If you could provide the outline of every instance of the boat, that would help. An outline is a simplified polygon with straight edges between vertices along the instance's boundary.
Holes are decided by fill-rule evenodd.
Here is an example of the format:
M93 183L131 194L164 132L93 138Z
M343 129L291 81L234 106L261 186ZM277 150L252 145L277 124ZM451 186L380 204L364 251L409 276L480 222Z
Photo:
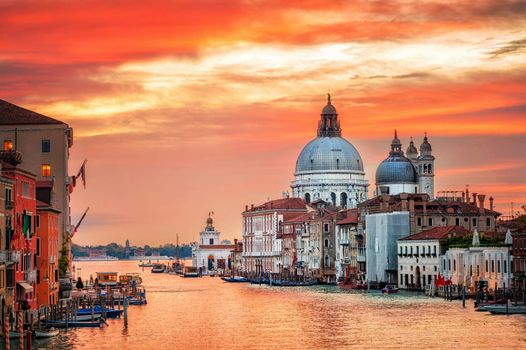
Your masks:
M385 294L391 294L398 293L399 289L392 285L387 285L380 291Z
M514 305L488 305L484 306L484 311L488 311L492 314L526 314L526 306Z
M351 281L347 281L341 282L338 285L341 290L362 290L367 289L367 285L365 281L360 281L355 280Z
M199 273L198 272L197 267L191 266L185 266L183 272L183 277L199 277Z
M221 277L222 280L226 282L249 282L249 280L247 278L239 276L236 276L232 277Z
M144 298L138 298L130 297L128 300L129 305L145 305L147 304L147 300Z
M126 274L119 276L119 283L122 285L137 285L135 286L142 284L142 278L141 278L139 273L126 273Z
M92 320L92 316L90 312L89 314L76 314L78 315L71 320L74 321L83 322L86 321L90 321ZM93 320L95 321L100 319L102 315L100 312L94 312L93 316Z
M149 262L142 262L142 261L137 265L140 267L153 267L154 265L155 264L150 261L152 260L147 261Z
M123 312L123 310L119 310L111 308L106 308L105 310L106 314L106 318L116 318L121 316ZM92 308L82 308L77 311L77 317L86 315L90 317L91 320L91 316ZM99 305L95 305L93 309L94 314L98 315L102 315L103 314L103 310L101 306Z
M162 264L154 264L151 271L153 273L164 273L166 269L166 265Z
M59 334L59 330L52 327L53 328L51 328L47 330L35 330L34 333L35 338L39 339L50 338L58 335Z
M97 275L97 279L98 285L103 287L108 286L112 287L113 286L117 286L118 282L117 278L118 274L117 272L97 272L96 275Z
M80 327L89 327L91 328L100 327L102 322L100 318L99 320L95 321L71 321L67 322L67 326L65 321L46 321L46 324L57 328L64 328L69 327L73 328Z

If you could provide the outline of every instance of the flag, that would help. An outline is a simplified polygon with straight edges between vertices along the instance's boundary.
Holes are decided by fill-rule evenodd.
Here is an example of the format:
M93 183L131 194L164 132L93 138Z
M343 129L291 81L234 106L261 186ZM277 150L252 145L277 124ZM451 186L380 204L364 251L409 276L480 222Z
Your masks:
M78 174L76 175L76 179L77 178L81 177L81 181L82 179L84 190L86 187L86 166L87 160L86 158L82 164L81 168L79 170Z
M446 285L446 283L443 277L439 272L438 275L438 276L436 280L435 281L435 286L437 287Z

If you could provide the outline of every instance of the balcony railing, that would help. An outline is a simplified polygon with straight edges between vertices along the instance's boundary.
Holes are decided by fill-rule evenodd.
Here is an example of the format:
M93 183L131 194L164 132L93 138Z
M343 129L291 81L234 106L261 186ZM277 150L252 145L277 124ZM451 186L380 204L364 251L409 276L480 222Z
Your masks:
M340 239L339 242L340 245L349 245L349 240L347 239Z
M12 263L16 263L20 262L20 251L0 250L0 263L4 263L7 264Z
M25 273L25 278L26 282L31 283L32 283L36 282L37 272L37 271L33 269L34 270L30 270L24 271Z
M11 200L7 200L6 198L5 203L5 208L8 209L13 209L14 205L14 202Z

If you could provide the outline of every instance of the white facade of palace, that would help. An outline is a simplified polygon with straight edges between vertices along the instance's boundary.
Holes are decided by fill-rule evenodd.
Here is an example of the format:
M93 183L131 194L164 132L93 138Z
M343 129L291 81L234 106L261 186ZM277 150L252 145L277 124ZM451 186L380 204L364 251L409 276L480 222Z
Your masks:
M220 241L220 232L216 230L213 225L213 220L210 216L207 220L207 224L204 230L200 232L200 237L199 242L192 247L192 264L197 267L198 271L203 274L209 274L213 272L225 273L231 269L231 255L235 245L227 244Z
M320 199L338 206L352 208L368 198L368 182L365 178L363 163L360 155L356 149L351 143L341 136L341 130L336 110L331 103L329 94L327 105L323 108L318 127L317 137L308 143L301 152L296 163L295 178L291 185L293 197L302 198L309 203Z

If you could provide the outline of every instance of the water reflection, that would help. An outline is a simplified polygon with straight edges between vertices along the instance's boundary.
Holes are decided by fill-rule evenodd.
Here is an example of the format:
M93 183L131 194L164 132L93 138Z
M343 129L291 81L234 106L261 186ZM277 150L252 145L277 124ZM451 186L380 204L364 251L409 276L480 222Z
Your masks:
M100 329L79 329L61 333L60 337L35 344L37 349L113 349L117 348L136 349L176 349L180 348L203 349L217 348L244 349L255 348L276 349L405 348L526 348L526 317L520 315L506 316L492 316L475 312L470 304L465 310L459 302L450 302L402 293L395 295L341 293L336 287L326 286L307 288L281 288L243 284L227 284L216 278L185 279L168 274L152 274L147 270L141 273L147 290L148 306L132 306L129 311L129 326L126 330L122 320L108 320L109 327ZM108 269L121 272L142 272L135 262L86 262L76 264L81 267L84 280L96 272Z

